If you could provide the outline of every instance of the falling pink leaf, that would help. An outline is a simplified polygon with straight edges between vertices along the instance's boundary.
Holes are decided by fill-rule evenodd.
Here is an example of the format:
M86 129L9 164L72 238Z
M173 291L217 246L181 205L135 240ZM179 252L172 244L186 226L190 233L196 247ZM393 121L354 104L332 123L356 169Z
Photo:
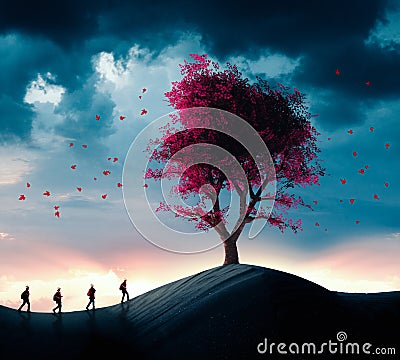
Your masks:
M316 206L318 203L318 201L314 200L313 202Z
M339 76L340 74L340 73L339 69L336 69L335 74Z
M360 222L361 221L357 220L354 222L358 225Z
M365 169L368 169L369 167L369 165L367 165L366 164Z
M84 144L81 146L85 149L88 147L86 146L88 145Z
M104 170L103 173L106 177L107 176L111 173L109 170Z
M69 145L69 147L73 147L74 145L75 144L71 142Z
M82 188L81 187L77 187L77 189L80 193L82 190Z
M100 120L100 116L98 115L96 115L96 120Z
M60 213L61 212L57 211L55 212L55 216L59 218L60 217Z
M111 159L111 157L108 157L107 160L110 161Z
M390 185L388 184L390 183L386 182L384 183L385 187L388 187Z
M20 195L18 200L26 200L26 199L25 195L22 194Z
M75 170L77 166L78 165L71 165L71 169Z
M374 131L374 127L370 127L369 129L372 133Z
M139 99L142 99L142 97L143 96L139 95Z
M97 178L95 177L92 179L95 181L97 181Z
M107 194L103 194L101 197L104 199L108 198L107 197Z
M390 146L390 144L388 143L385 144L386 149L388 149Z
M60 206L56 206L58 205L54 206L54 209L57 210L61 207Z
M147 114L147 110L146 109L142 109L141 111L141 115L143 115Z
M338 201L341 203L343 203L343 200L341 199Z
M379 196L376 194L374 194L374 198L375 200L379 200Z
M357 156L357 152L355 150L353 153L354 158L355 157Z
M354 201L356 201L352 198L349 200L350 204L354 204Z
M148 184L144 184L143 187L148 188Z
M370 86L371 84L371 82L370 81L366 81L365 84L366 86Z
M44 192L43 195L49 197L50 196L50 192L48 190Z
M346 184L347 180L345 179L340 179L340 180L342 184Z
M116 158L115 156L113 159L113 162L117 162L118 160L117 156Z
M365 172L365 170L363 169L361 169L357 171L361 174L364 174Z
M117 187L120 188L123 186L122 183L118 182Z
M32 187L31 186L31 185L28 181L26 184L27 189L28 188Z
M329 141L332 139L329 137L326 139Z
M121 115L120 117L119 117L121 121L125 119L126 117Z
M142 93L144 93L148 90L145 88L144 88L142 89Z
M319 227L321 225L317 222L316 221L315 226Z
M349 134L353 134L353 130L351 129L349 130L348 131Z

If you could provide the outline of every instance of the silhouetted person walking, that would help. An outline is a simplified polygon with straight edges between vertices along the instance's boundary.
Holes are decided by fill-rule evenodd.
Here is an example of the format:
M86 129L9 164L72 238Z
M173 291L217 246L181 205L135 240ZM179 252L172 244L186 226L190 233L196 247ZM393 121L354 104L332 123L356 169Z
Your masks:
M87 296L89 296L89 302L87 306L86 305L86 310L89 310L89 307L92 303L93 309L94 311L95 307L95 293L96 291L92 283L91 286L89 290L88 291Z
M27 307L27 312L30 312L30 304L29 297L30 295L29 290L29 286L26 286L26 289L22 292L21 297L21 298L23 301L23 302L19 308L18 307L18 312L20 312L24 305L27 304L28 308Z
M127 280L125 279L121 284L119 288L122 292L122 298L121 303L123 303L125 296L126 294L127 298L127 301L129 301L129 293L127 291Z
M53 309L53 313L55 313L58 308L59 311L57 312L61 313L62 303L61 299L62 297L61 292L61 288L58 288L56 293L53 295L53 299L56 303L58 305L54 308Z

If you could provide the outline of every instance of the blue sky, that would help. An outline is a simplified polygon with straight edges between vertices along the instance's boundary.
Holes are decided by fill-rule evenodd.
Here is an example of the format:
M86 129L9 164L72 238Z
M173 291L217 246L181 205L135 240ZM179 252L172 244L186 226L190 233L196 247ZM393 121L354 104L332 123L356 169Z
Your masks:
M252 81L258 75L274 84L278 82L306 93L311 113L319 115L312 120L320 133L321 157L327 170L320 186L295 190L313 205L314 211L301 209L294 215L303 219L304 231L297 234L266 228L256 239L248 240L243 232L239 245L241 261L293 272L334 290L353 291L381 291L399 289L400 226L398 220L400 198L399 127L400 100L400 9L395 1L337 1L330 4L319 2L255 2L245 7L236 3L204 2L183 7L177 2L153 2L152 6L136 2L72 1L56 5L46 2L5 5L0 15L0 156L2 167L0 178L0 302L14 307L20 290L28 282L40 289L36 307L42 309L48 307L47 291L69 283L71 309L79 308L79 290L95 279L104 284L104 305L115 301L114 283L124 276L131 279L133 294L222 263L222 248L197 255L184 256L165 252L147 242L134 229L125 209L122 189L116 185L122 181L123 163L130 145L141 130L152 121L169 112L164 93L170 90L172 81L180 80L179 64L192 53L207 54L219 63L232 62ZM54 216L54 206L60 206L60 219ZM52 194L48 197L41 195L47 190ZM22 193L27 200L17 200Z

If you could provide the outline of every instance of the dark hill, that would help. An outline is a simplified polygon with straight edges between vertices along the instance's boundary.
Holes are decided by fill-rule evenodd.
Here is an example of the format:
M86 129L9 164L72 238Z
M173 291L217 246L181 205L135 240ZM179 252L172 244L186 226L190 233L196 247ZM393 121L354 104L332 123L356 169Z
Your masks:
M396 347L399 354L400 292L368 294L349 294L333 292L304 279L287 273L250 265L227 265L208 270L163 286L139 296L124 304L120 304L87 312L81 311L58 315L43 313L21 313L0 305L0 359L87 359L103 357L110 352L112 360L122 356L131 359L236 359L284 358L290 355L280 355L275 346L272 353L259 354L256 347L267 338L267 344L286 343L286 352L291 343L315 343L318 352L322 343L330 341L341 344L336 338L339 331L344 331L348 337L342 344L359 342L361 348L364 343L371 343L370 352L377 347ZM331 355L326 347L322 356L310 355L314 358L347 358Z

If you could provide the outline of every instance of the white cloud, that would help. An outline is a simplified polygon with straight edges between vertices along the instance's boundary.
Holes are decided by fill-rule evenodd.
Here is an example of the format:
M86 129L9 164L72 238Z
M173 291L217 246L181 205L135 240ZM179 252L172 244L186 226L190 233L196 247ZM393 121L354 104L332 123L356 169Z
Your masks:
M65 92L65 88L59 85L54 84L55 80L54 75L49 72L43 76L40 74L38 74L37 79L32 81L28 86L24 99L25 102L30 104L41 103L50 103L55 106L61 101L63 93Z
M32 123L31 137L34 145L44 148L45 147L48 151L52 148L57 147L60 142L64 139L54 134L54 130L55 126L63 122L63 117L54 113L54 109L60 102L66 90L63 86L55 84L56 79L54 75L49 72L44 75L38 74L37 79L30 82L27 88L24 100L26 103L33 104L36 115Z
M281 54L275 54L267 53L261 56L256 60L250 60L240 56L238 57L233 57L229 59L229 63L230 62L237 65L240 70L252 73L253 74L263 74L264 77L269 78L276 78L280 76L289 74L295 70L297 66L299 66L301 58L293 59Z
M360 274L345 277L337 271L333 271L332 269L324 269L322 268L317 270L298 272L298 275L304 278L322 286L332 291L336 291L354 293L382 292L389 291L394 291L398 289L400 284L399 278L392 275L384 276L378 280L362 279Z
M4 232L0 232L0 241L5 240L15 240L15 239L11 234Z
M394 232L396 233L389 234L386 238L390 239L392 238L399 239L400 237L400 232Z
M167 47L156 56L148 48L142 48L137 45L132 46L124 57L116 58L113 53L102 52L93 57L93 68L100 77L96 85L97 91L109 94L115 105L113 117L116 130L117 131L104 141L114 151L121 156L125 155L131 143L142 128L155 119L174 110L169 107L164 94L171 89L171 82L177 80L181 77L179 64L188 59L190 53L208 53L201 42L201 37L188 34L182 37L176 44ZM140 115L143 108L149 111L145 116ZM120 115L127 116L124 121L119 120ZM143 88L147 89L146 93L142 93Z
M389 46L393 43L400 45L400 11L392 11L387 13L387 22L378 22L376 26L371 30L368 38L364 43L369 44L378 43L382 47Z
M15 184L22 180L24 176L32 171L31 161L37 156L32 152L24 148L17 146L0 146L0 161L1 165L0 180L0 185L6 185Z

